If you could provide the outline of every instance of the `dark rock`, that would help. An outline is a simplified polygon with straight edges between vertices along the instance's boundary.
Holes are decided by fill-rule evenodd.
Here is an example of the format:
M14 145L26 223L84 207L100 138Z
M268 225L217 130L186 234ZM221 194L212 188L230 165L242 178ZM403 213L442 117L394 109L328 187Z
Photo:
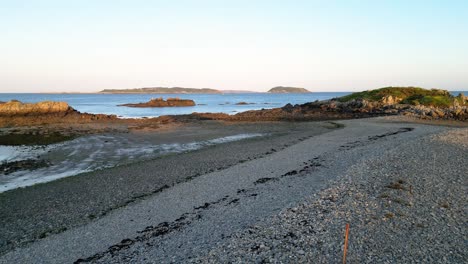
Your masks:
M195 102L194 101L189 99L169 98L165 101L162 97L160 98L156 98L144 103L128 104L123 104L118 106L137 107L180 107L195 106Z
M291 104L289 103L287 104L281 108L283 110L287 112L292 112L294 110L294 106Z
M14 172L22 170L32 170L40 168L49 166L49 163L44 160L38 160L28 159L26 160L8 162L0 164L0 173L7 175Z

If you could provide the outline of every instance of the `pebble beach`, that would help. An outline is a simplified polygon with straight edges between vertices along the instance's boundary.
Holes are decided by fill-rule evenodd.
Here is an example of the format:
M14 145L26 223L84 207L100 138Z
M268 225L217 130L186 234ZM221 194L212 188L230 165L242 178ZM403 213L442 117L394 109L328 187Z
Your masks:
M290 127L275 123L254 131L265 133L270 129L270 136L247 139L139 163L76 176L26 189L1 194L0 198L14 200L34 194L37 198L52 190L59 191L66 186L80 186L101 175L103 180L116 174L123 176L132 169L147 171L150 167L185 160L186 164L174 180L145 195L126 192L124 186L112 202L90 206L99 212L84 218L82 209L64 206L56 208L64 211L57 215L32 210L15 232L11 233L10 240L3 248L0 263L36 263L37 258L46 263L124 263L130 261L142 263L339 263L343 256L343 240L346 223L350 225L347 263L417 263L463 263L467 258L463 245L466 240L466 215L467 127L422 124L395 117L383 117L330 122L303 122ZM46 222L55 221L57 229L39 237L33 236L28 240L19 239L20 227L28 224L28 220L40 216ZM92 180L94 188L87 187L69 198L67 204L73 205L78 200L102 200L106 195L98 181ZM194 158L202 154L206 162L210 156L221 157L222 153L230 153L224 157L234 157L222 165L205 163L201 168ZM38 207L46 208L48 199L39 200ZM41 234L41 225L34 224L33 232ZM90 195L91 190L103 198L96 199ZM14 230L15 223L10 223L9 230ZM296 132L284 134L282 129ZM142 190L137 184L134 190Z

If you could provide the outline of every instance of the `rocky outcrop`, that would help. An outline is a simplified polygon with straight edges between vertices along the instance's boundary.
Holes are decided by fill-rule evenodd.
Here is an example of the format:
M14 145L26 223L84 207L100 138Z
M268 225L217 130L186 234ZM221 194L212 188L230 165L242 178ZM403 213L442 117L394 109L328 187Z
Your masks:
M339 119L358 118L393 115L405 115L412 116L424 119L434 119L455 120L464 121L468 120L468 106L455 106L447 108L440 108L431 106L413 105L394 103L400 100L397 98L387 98L380 101L370 101L363 99L354 99L346 102L342 102L335 100L317 101L299 105L288 104L281 108L246 111L238 114L226 117L230 120L249 121L276 121L287 120L291 121L312 120L324 120ZM223 118L220 116L212 116L216 119ZM204 118L208 118L207 113Z
M0 103L0 127L26 126L52 124L77 124L99 122L104 121L114 121L118 120L117 116L113 115L95 114L81 113L64 102L47 101L35 103L23 103L17 100L13 100L5 103Z
M118 106L137 107L182 107L195 106L195 102L194 101L189 99L169 98L166 101L162 98L154 98L156 99L152 99L149 101L144 103L128 104L123 104Z
M385 105L391 105L399 103L404 99L402 98L400 98L395 96L389 95L390 96L386 96L382 98L380 102Z
M412 116L424 119L435 119L458 120L464 121L468 119L468 98L462 94L455 96L451 95L449 91L437 89L427 89L416 87L385 87L383 88L355 93L332 100L327 104L335 104L340 111L365 113L382 115L389 114L400 114ZM328 109L334 107L324 107ZM331 101L338 101L334 103Z
M468 107L459 105L447 108L438 108L419 105L417 106L413 106L406 109L401 113L404 115L416 117L423 119L436 119L455 120L464 121L468 120Z
M188 122L200 120L245 121L253 122L266 121L305 121L328 120L347 119L373 117L395 115L402 115L413 116L417 118L437 120L453 120L464 121L468 120L468 107L464 106L445 108L440 108L428 106L403 104L395 103L390 105L390 102L398 102L398 98L387 99L378 101L371 101L364 99L355 99L345 102L341 102L335 99L322 101L317 101L299 105L287 104L280 108L245 111L234 115L230 115L221 113L195 113L187 115L170 116L175 120L183 122Z
M464 96L464 94L463 93L459 93L459 95L457 96L455 101L460 105L468 104L468 96Z
M60 114L65 114L73 110L68 104L64 102L60 102L46 101L35 103L23 103L17 100L13 100L5 103L0 103L0 115L3 116L33 115L54 114L52 115Z

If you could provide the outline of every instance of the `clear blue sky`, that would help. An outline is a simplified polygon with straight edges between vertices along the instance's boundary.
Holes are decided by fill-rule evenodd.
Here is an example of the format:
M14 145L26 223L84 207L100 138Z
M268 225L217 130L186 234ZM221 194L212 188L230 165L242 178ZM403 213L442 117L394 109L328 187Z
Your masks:
M93 91L109 88L124 88L158 86L208 87L220 89L238 89L264 91L276 85L304 87L314 91L345 91L370 89L385 86L410 86L435 87L453 90L468 90L468 1L420 1L416 0L394 1L305 1L257 1L253 0L211 1L196 0L188 1L167 0L163 1L114 0L46 1L0 0L0 92Z

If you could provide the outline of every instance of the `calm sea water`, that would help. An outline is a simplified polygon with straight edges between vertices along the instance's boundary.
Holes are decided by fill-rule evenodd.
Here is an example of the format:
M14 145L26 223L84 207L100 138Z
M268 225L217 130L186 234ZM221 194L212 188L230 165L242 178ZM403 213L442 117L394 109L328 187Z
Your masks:
M121 117L155 117L163 115L184 114L189 114L195 112L219 112L233 114L249 110L255 110L281 107L288 103L295 104L300 104L317 100L325 100L350 94L350 92L314 92L316 93L298 94L280 94L258 93L224 94L44 94L22 93L0 93L0 101L8 101L14 99L24 102L36 102L48 100L57 101L65 101L74 108L81 112L108 114L114 114ZM131 103L146 102L155 97L162 97L165 99L172 97L178 97L184 99L191 99L195 101L197 105L192 107L139 108L116 106L120 104ZM240 102L246 102L251 104L245 105L235 105ZM461 91L452 91L452 95L458 95ZM468 92L462 92L466 95Z
M243 111L281 107L288 103L295 104L300 104L317 100L323 100L350 94L347 92L316 92L318 93L296 94L279 94L257 93L227 94L119 94L43 94L21 93L8 93L0 94L0 101L8 101L14 99L24 102L36 102L48 100L57 101L64 101L80 112L108 114L114 114L123 117L154 117L163 115L184 114L189 114L195 112L219 112L233 114ZM120 104L131 103L146 102L155 97L162 97L165 99L172 97L178 97L182 99L191 99L195 101L197 105L192 107L139 108L116 106ZM235 105L240 102L246 102L252 104L244 105Z

